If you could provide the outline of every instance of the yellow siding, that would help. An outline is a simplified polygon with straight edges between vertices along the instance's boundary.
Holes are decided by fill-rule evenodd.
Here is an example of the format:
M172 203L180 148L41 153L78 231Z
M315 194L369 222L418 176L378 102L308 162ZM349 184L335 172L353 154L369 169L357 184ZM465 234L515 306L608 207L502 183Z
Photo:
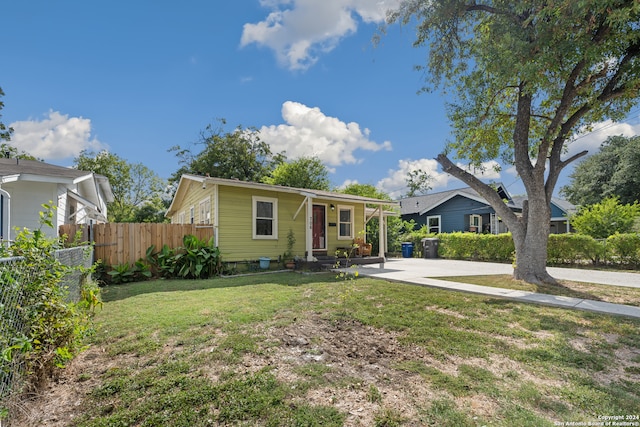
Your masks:
M306 206L302 206L294 222L293 217L305 198L301 195L235 187L218 186L218 193L219 211L218 243L224 261L231 261L254 260L264 256L269 257L273 260L278 259L287 249L287 236L289 229L293 230L296 240L292 253L297 256L305 256L305 232ZM253 239L252 215L253 211L252 200L253 195L278 199L278 238L274 240ZM338 226L328 226L329 223L337 223L337 209L333 212L329 209L332 202L337 208L338 204L334 201L323 199L315 199L314 204L326 204L327 220L327 254L333 255L337 247L350 246L352 240L338 240ZM340 206L354 206L354 237L364 229L364 205L340 202Z
M205 189L202 188L202 184L197 182L191 181L185 190L185 196L180 205L174 207L175 213L172 217L172 223L177 223L179 214L184 211L185 217L185 223L190 223L190 208L193 207L195 212L194 220L195 224L199 224L203 221L200 217L200 202L209 197L211 204L211 217L210 224L213 224L215 210L214 209L214 186L209 186Z

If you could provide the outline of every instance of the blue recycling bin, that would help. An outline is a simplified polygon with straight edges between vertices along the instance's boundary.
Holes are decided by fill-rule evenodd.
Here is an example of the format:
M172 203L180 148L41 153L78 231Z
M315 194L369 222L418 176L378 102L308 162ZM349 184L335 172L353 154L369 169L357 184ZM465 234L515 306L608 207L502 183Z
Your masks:
M402 254L403 258L412 258L413 256L413 243L411 242L403 242L402 245Z
M270 266L270 258L268 257L260 257L259 260L259 264L261 269L268 269Z

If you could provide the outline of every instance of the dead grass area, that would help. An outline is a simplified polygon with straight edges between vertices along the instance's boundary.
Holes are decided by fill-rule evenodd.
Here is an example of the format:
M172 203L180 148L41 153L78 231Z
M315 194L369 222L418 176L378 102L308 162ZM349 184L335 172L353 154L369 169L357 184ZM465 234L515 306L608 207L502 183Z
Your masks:
M95 342L37 394L27 395L14 409L10 427L32 427L174 425L193 427L212 425L271 425L281 414L290 417L328 416L332 426L512 426L549 426L558 421L589 421L594 415L632 409L640 402L640 325L636 320L443 291L365 278L350 282L312 282L294 286L277 283L222 287L218 289L132 296L105 304L105 310L98 316ZM222 404L252 393L259 405L271 392L280 396L275 405L258 414L245 412L230 420L222 416ZM169 413L205 414L195 421L165 424L145 421L157 414L157 405L185 395L200 403L196 410L188 403L172 408ZM285 425L315 425L289 422Z
M419 426L420 412L438 398L453 398L458 409L475 417L490 419L498 417L503 404L499 399L481 392L457 397L435 386L422 373L401 368L408 362L433 369L453 377L459 376L459 366L469 366L489 371L496 379L515 392L520 383L528 382L548 390L558 390L567 384L561 378L548 377L531 369L525 364L497 354L490 355L486 358L464 358L453 356L443 360L436 359L421 347L401 342L402 334L374 328L349 319L329 320L315 313L284 326L260 325L258 331L269 345L257 352L245 355L236 367L213 362L201 367L200 373L214 382L219 381L221 373L231 369L246 374L268 368L274 372L277 379L295 389L317 376L318 387L309 387L305 393L293 399L291 404L302 403L335 407L348 414L344 426L373 426L375 417L384 409L402 414L405 426ZM86 404L85 399L113 369L133 369L151 362L149 358L127 355L109 356L104 347L93 346L79 356L52 382L39 394L30 396L22 403L20 419L14 421L10 426L27 427L36 425L46 427L72 426ZM605 386L627 376L624 368L637 365L640 349L620 346L612 357L611 369L596 375L595 380ZM593 338L579 337L570 343L579 351L586 351L594 342ZM159 352L163 358L178 351L179 345L172 344L163 347ZM211 352L216 343L211 342L201 347L201 352ZM540 332L538 339L549 339L548 334ZM497 334L494 338L505 339L511 345L515 342ZM615 342L616 336L609 336L606 341ZM526 347L523 341L517 347ZM640 374L633 379L640 381Z

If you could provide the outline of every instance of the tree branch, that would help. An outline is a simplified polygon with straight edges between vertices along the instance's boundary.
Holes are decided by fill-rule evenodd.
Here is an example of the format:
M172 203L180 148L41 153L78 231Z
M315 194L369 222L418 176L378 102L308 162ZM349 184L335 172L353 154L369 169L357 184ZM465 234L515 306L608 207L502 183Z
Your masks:
M529 154L529 137L532 96L524 92L525 83L521 83L518 95L516 120L513 133L514 155L516 168L523 180L525 187L528 191L532 184L533 180L531 160Z
M488 201L498 214L507 224L511 229L518 223L518 219L514 213L509 209L495 190L491 187L483 182L473 175L454 164L443 152L436 157L436 159L445 173L448 173L464 182L472 188Z
M512 16L514 15L504 10L498 9L494 7L488 5L480 4L474 2L464 7L465 11L483 11L492 14L510 15Z
M552 194L555 187L559 178L561 172L566 166L580 158L585 156L588 154L588 150L584 150L576 154L563 161L550 162L549 172L547 180L545 184L545 192L548 200L551 200Z

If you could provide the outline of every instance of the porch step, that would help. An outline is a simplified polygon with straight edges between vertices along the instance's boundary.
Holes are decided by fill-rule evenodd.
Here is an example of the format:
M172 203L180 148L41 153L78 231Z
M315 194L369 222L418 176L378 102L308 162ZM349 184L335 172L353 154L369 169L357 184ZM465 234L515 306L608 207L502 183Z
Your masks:
M384 258L378 257L361 257L349 258L349 259L340 257L340 258L329 256L324 257L317 257L317 263L321 269L328 269L340 267L341 268L348 267L356 265L371 264L380 263L384 262Z

